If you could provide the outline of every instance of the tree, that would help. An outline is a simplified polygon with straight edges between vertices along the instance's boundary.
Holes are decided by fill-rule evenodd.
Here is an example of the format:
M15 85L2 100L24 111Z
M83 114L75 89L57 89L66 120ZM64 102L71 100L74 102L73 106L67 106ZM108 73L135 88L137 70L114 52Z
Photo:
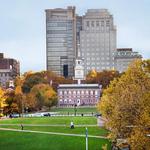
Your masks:
M146 150L150 146L148 141L150 140L147 136L147 135L150 131L149 132L150 122L150 98L149 100L150 94L150 60L145 61L137 60L135 62L131 64L127 71L119 78L113 80L109 86L104 92L100 102L98 105L99 110L102 114L107 120L106 125L107 128L111 130L110 138L124 138L128 139L132 149L135 150ZM137 141L141 141L140 146L135 147Z
M89 72L86 77L86 81L84 82L89 83L98 83L103 86L101 87L104 89L111 83L109 82L113 80L113 79L121 76L122 75L118 73L120 72L113 70L105 70L101 72L97 72L92 70L92 71Z
M3 113L3 109L5 106L5 98L6 100L5 94L5 90L3 90L0 86L0 118L3 114L1 113Z
M25 94L29 93L33 86L41 83L45 83L46 85L47 82L43 77L41 73L37 72L38 73L33 73L25 74L25 78L23 83L22 88L23 93L27 93Z
M19 114L23 113L24 111L25 97L25 95L22 91L22 86L24 82L24 76L20 76L16 77L15 83L16 87L15 85L15 92L14 90L15 94L15 100L18 107L18 110Z
M40 111L43 107L44 106L45 106L49 108L55 104L57 99L55 91L50 86L46 84L39 84L37 85L36 85L32 88L30 93L33 99L34 102L35 100L35 108L38 108Z
M13 90L8 90L10 89L6 90L5 96L6 98L5 103L7 104L4 108L4 114L7 114L5 115L13 113L16 112L14 113L19 113L18 108L18 106L16 102L15 95L15 91Z

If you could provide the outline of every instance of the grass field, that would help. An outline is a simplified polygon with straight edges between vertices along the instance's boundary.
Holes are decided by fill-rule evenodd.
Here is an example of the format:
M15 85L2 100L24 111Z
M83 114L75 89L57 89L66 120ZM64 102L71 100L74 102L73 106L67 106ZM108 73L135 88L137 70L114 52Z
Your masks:
M85 127L75 127L72 131L72 129L69 128L71 127L65 127L57 126L53 127L52 125L52 127L46 126L24 126L24 130L40 131L53 132L63 133L76 134L85 134ZM108 131L103 128L95 127L88 127L88 134L91 135L102 136L106 136L108 133ZM20 131L21 127L22 126L16 126L18 125L12 126L1 126L0 124L0 128L6 128L19 129Z
M75 137L65 136L53 135L49 135L30 133L26 133L9 131L9 132L4 131L0 131L0 139L3 139L1 140L0 141L0 149L5 150L85 150L85 138L83 137ZM108 150L110 149L110 144L108 140L103 139L89 138L89 150L102 150L101 146L106 143L107 145L108 143Z
M75 116L77 117L73 116L69 116L65 117L40 117L36 118L38 117L34 118L20 118L14 119L2 120L1 119L0 124L11 123L16 124L20 123L19 124L21 123L26 124L57 124L66 125L70 125L70 122L73 121L75 125L76 124L90 124L88 125L92 124L90 125L94 124L93 125L97 123L97 121L96 117L83 117Z
M0 149L5 150L84 150L85 148L85 137L76 137L60 135L52 135L37 133L27 133L23 132L7 131L1 131L0 129L0 138L4 140L0 140ZM21 118L5 120L0 120L0 128L4 128L21 129L20 124L20 123L25 124L24 126L24 130L39 131L54 132L58 133L79 134L85 135L85 128L87 124L96 125L96 121L97 122L95 117L44 117L46 118L43 117L39 118ZM108 150L110 149L110 143L107 139L103 139L90 137L89 140L89 150L102 150L102 145L107 144L108 146ZM103 136L107 135L108 131L103 128L102 128L95 126L90 126L92 127L88 127L88 134L90 135ZM71 120L73 120L75 124L75 129L70 129L69 125ZM77 125L82 125L84 126L77 127ZM30 126L30 124L34 125L36 126ZM57 125L55 126L49 126L51 125ZM45 125L46 126L39 126L41 125ZM8 124L8 125L4 125L4 124ZM35 125L40 125L38 126Z
M83 114L81 113L86 114L92 114L93 113L94 114L98 112L96 107L76 107L76 113L79 114ZM75 110L74 108L51 108L51 110L49 111L54 112L58 112L60 114L69 114L67 113L71 114L74 114Z

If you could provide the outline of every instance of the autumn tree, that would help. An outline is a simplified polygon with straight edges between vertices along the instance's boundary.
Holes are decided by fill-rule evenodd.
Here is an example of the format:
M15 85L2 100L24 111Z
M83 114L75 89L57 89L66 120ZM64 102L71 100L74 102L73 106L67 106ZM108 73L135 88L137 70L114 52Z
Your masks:
M107 128L111 130L110 138L120 138L127 139L130 144L132 149L135 150L148 150L150 147L150 138L146 135L150 133L150 98L149 100L150 94L150 60L143 61L141 60L136 60L135 62L131 64L127 71L119 78L113 80L109 86L104 92L99 104L98 105L99 110L106 119L107 120L106 125Z
M13 90L7 89L9 90L6 90L5 96L6 98L5 103L7 104L4 108L4 114L7 114L5 115L13 113L16 112L14 113L19 113L18 110L18 106L16 102L15 95L15 91Z
M38 72L34 73L31 73L26 75L25 73L25 78L23 83L22 88L23 93L29 93L33 86L38 84L43 83L47 84L47 82L45 78L43 78L42 74Z
M70 84L74 82L72 79L68 78L64 78L63 76L59 76L55 73L51 71L44 71L42 72L41 72L44 77L44 78L47 82L47 83L51 85L55 91L56 92L57 92L57 88L59 84L69 84L70 82Z
M47 108L51 109L49 108L54 105L55 103L56 105L57 98L56 93L49 85L45 84L37 84L39 85L35 85L31 90L30 95L32 96L33 100L35 103L35 108L39 108L37 109L40 110L44 107L43 106L49 107Z
M25 108L26 98L26 94L23 93L22 88L23 84L25 80L25 77L23 76L17 76L15 80L15 90L14 88L15 96L15 100L18 107L18 110L19 114L23 113Z
M91 70L87 75L86 77L86 81L84 82L89 83L97 83L103 86L101 87L104 89L110 84L110 80L111 81L115 78L120 77L121 75L118 71L112 70L104 70L101 72L96 72L95 70Z
M1 113L3 113L3 109L5 105L4 102L5 104L5 98L6 100L5 94L5 90L0 87L0 116L0 118L2 114Z

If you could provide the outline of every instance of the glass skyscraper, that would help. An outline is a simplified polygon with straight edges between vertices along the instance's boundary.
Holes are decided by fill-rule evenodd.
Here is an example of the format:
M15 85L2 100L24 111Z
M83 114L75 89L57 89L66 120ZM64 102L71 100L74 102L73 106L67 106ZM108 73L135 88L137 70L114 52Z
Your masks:
M76 22L75 7L67 7L67 9L55 8L57 9L50 9L46 10L46 38L47 64L47 70L50 70L60 75L67 77L72 77L74 74L74 68L76 53Z

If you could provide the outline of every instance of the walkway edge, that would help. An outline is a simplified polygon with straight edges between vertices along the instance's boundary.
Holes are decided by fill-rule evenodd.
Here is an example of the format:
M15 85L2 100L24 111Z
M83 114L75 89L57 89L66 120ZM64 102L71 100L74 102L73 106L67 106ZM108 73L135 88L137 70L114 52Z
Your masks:
M68 136L81 137L85 137L85 135L81 134L70 134L66 133L52 132L37 131L27 130L20 130L16 129L4 128L0 128L0 130L7 131L23 132L30 133L38 133L43 134L58 135ZM94 138L107 139L107 137L103 136L98 136L88 135L89 138Z

